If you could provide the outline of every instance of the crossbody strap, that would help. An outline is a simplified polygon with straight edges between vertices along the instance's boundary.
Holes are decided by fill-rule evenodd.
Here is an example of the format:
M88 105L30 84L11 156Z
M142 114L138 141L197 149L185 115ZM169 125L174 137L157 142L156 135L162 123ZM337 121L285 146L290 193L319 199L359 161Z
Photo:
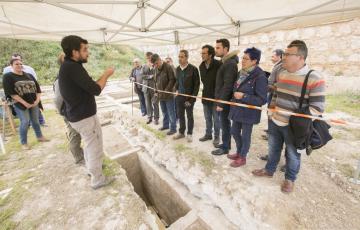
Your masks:
M310 76L311 72L315 71L314 70L310 70L307 74L304 80L302 87L301 95L299 103L299 109L303 108L302 107L303 102L305 95L307 85L309 76Z

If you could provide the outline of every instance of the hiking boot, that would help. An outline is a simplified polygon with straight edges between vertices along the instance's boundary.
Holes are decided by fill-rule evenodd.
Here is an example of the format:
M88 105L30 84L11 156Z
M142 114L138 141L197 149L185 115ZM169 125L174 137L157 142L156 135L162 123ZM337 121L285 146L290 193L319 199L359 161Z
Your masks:
M229 154L228 153L227 158L231 160L235 160L239 158L240 157L239 154L235 153L233 154Z
M99 183L95 185L90 186L95 190L108 185L112 183L115 179L114 177L105 177L104 181Z
M252 173L254 176L261 177L269 177L269 178L273 177L273 173L271 173L267 172L265 168L261 169L253 170Z
M161 131L169 129L168 127L163 127L159 128L159 131Z
M220 155L228 154L229 152L229 150L225 150L220 148L219 149L212 151L211 154L219 156Z
M176 135L172 138L175 140L182 139L180 138L185 138L185 135L180 133Z
M288 194L292 192L293 192L294 188L294 182L291 181L286 179L286 181L285 179L281 186L281 191L284 193Z
M37 140L40 142L49 142L50 140L42 136L43 137L38 138Z
M172 135L176 133L176 131L170 131L166 133L168 135Z
M212 140L212 136L210 135L211 136L207 135L205 135L198 140L202 142L209 140Z
M215 136L213 142L214 147L215 147L220 144L220 138L217 136Z
M246 165L246 157L241 157L240 155L237 159L230 163L230 166L233 167L240 167L244 165Z
M151 120L153 119L149 118L146 123L147 124L149 124L153 121Z
M190 134L188 134L186 138L188 143L191 143L193 139L192 140L192 135Z

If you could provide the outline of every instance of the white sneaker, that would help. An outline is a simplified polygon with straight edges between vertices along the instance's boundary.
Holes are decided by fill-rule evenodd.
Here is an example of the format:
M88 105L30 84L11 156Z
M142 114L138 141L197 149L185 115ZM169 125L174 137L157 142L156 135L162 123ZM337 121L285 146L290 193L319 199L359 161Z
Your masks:
M193 139L192 140L192 135L187 135L187 142L191 143Z

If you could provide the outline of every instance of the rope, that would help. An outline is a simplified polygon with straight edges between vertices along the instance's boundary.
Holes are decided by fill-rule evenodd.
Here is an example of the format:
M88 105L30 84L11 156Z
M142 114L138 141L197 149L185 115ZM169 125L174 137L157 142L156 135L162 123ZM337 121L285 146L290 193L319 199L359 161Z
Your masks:
M240 103L221 100L216 99L197 96L184 94L180 93L166 91L153 88L143 84L136 82L132 83L137 84L148 88L153 90L157 92L171 94L177 96L191 97L192 98L198 99L215 102L218 103L226 104L228 105L241 107L263 111L274 112L282 113L282 114L300 117L316 120L320 120L340 125L344 125L348 124L347 122L342 120L336 119L330 119L322 117L314 116L306 114L303 114L291 112L263 107L251 105L244 104Z

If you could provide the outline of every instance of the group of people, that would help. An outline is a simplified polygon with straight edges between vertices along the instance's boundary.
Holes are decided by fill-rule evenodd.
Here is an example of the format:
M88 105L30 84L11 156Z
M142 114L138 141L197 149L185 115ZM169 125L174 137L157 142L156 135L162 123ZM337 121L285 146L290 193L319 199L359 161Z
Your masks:
M252 171L253 175L260 177L272 177L280 160L282 150L285 144L285 179L280 189L286 193L292 192L300 167L301 153L294 145L294 138L289 128L289 113L297 111L303 83L310 70L306 62L308 51L305 42L298 40L292 41L284 51L274 50L272 59L274 66L269 77L259 66L261 51L254 47L245 49L241 56L241 69L238 71L239 51L230 51L230 42L226 39L218 39L215 47L205 44L201 50L202 61L199 68L189 63L189 52L181 49L178 55L180 65L175 68L169 58L164 60L157 54L146 52L146 64L141 65L139 58L134 60L134 68L129 77L134 83L134 90L139 96L142 115L147 117L147 123L159 124L160 108L162 112L162 124L159 130L168 130L166 135L173 135L175 140L185 138L191 143L194 125L193 109L202 81L202 103L206 126L203 136L198 140L202 142L212 140L215 148L211 153L216 156L225 155L231 160L231 167L244 166L250 149L253 125L260 123L261 111L253 108L268 104L269 109L268 116L268 156L264 158L267 162L264 168ZM57 106L67 125L71 150L77 163L84 163L91 178L91 188L97 189L111 183L114 178L104 176L102 171L103 143L100 123L97 114L95 96L99 95L114 72L114 68L107 68L97 81L93 80L83 66L87 61L89 53L87 40L74 35L63 37L61 44L64 53L59 58L60 69L54 87ZM30 120L39 141L48 141L41 133L38 116L41 91L35 77L24 68L21 58L11 57L11 71L3 76L4 93L13 100L15 109L21 121L20 130L21 142L26 149L27 142L26 135ZM311 114L318 116L323 113L325 101L325 81L319 72L313 70L309 76L303 106L309 106ZM231 135L236 142L235 151L231 154ZM231 102L243 104L244 106L233 105ZM83 148L80 147L81 139L84 143ZM177 119L180 127L177 131Z
M159 103L163 117L163 121L160 130L168 130L167 135L175 135L178 119L180 127L174 139L186 138L191 143L194 124L193 109L200 86L200 80L203 84L202 93L202 100L204 116L206 125L205 134L198 141L205 141L212 140L216 149L210 152L214 155L226 155L231 160L230 167L240 167L246 165L246 160L250 149L253 126L260 122L261 110L255 109L251 106L260 107L267 103L270 109L268 113L268 129L264 139L268 139L268 155L261 157L267 161L265 168L252 171L255 176L264 177L272 177L278 165L284 144L286 163L284 167L285 179L280 189L286 193L292 192L300 167L301 152L294 147L294 138L289 128L289 112L295 112L298 108L303 82L310 69L306 62L308 51L305 41L297 40L292 41L284 51L279 49L273 51L272 60L274 67L270 74L260 68L261 51L254 47L246 49L241 56L241 70L238 69L239 57L239 51L230 51L230 42L226 39L218 39L215 47L209 45L204 45L201 50L202 62L198 68L188 62L189 54L188 50L179 50L179 66L175 67L162 60L157 53L146 52L147 64L141 65L139 59L134 60L135 67L132 71L130 79L135 82L134 87L136 92L139 96L141 112L148 117L148 124L154 120L158 125L159 115ZM325 91L325 81L319 72L313 70L309 76L305 96L306 101L304 107L309 106L312 115L320 116L324 111ZM234 153L230 153L231 145L231 135L236 144ZM246 106L231 105L231 102L239 103ZM187 123L185 117L185 112L187 117Z

